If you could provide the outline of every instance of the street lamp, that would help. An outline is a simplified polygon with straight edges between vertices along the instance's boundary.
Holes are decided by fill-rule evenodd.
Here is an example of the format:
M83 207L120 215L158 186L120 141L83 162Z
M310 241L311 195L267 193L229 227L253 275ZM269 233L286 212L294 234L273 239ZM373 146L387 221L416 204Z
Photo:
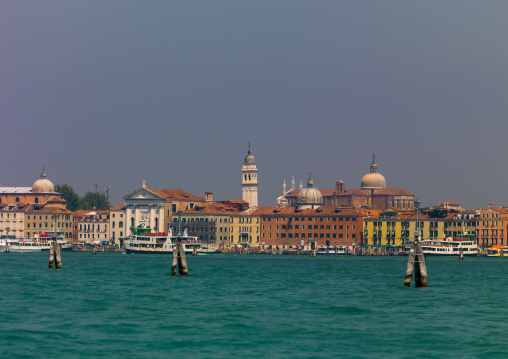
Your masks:
M420 201L414 201L414 207L416 211L416 229L414 233L415 238L415 242L418 242L420 234L419 227L419 222L418 217L420 205Z

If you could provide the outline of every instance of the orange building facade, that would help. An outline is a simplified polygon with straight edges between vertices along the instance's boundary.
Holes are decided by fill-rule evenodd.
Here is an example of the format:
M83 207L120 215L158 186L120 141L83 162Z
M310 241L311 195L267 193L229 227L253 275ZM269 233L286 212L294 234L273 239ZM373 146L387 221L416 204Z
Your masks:
M478 210L479 216L476 223L476 235L478 246L485 249L495 245L505 246L508 245L508 208L491 206L490 207L484 208Z
M363 218L367 213L353 208L329 207L324 206L316 209L297 209L290 207L283 208L275 207L260 207L251 214L260 218L260 245L264 247L275 246L281 248L285 248L304 245L309 246L311 242L315 241L317 246L346 246L352 248L362 245Z

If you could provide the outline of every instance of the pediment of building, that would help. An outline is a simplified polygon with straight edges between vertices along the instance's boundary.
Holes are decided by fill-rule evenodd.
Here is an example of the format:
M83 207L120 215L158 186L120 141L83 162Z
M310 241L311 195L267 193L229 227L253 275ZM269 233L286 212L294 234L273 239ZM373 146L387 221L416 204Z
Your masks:
M165 200L165 198L154 193L146 188L142 187L140 187L140 188L123 197L125 201L130 200L150 200L148 199L157 200Z

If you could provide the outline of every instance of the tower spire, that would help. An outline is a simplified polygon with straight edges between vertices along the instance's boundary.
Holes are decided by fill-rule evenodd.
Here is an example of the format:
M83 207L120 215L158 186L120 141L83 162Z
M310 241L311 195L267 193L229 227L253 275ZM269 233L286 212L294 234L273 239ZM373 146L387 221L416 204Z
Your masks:
M310 169L309 174L308 187L312 187L313 186L313 182L311 177L312 175L312 169Z

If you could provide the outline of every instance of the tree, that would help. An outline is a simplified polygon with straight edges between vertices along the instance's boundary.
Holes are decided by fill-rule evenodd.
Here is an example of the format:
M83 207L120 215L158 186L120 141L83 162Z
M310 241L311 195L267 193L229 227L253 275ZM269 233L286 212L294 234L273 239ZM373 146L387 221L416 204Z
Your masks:
M79 208L86 210L94 210L92 209L101 210L109 210L110 204L105 193L101 192L93 192L87 191L84 196L80 199L80 203Z
M66 201L67 201L67 209L74 212L75 211L79 208L80 200L79 196L76 194L71 186L67 184L64 184L60 185L55 185L55 192L60 193L62 198Z

